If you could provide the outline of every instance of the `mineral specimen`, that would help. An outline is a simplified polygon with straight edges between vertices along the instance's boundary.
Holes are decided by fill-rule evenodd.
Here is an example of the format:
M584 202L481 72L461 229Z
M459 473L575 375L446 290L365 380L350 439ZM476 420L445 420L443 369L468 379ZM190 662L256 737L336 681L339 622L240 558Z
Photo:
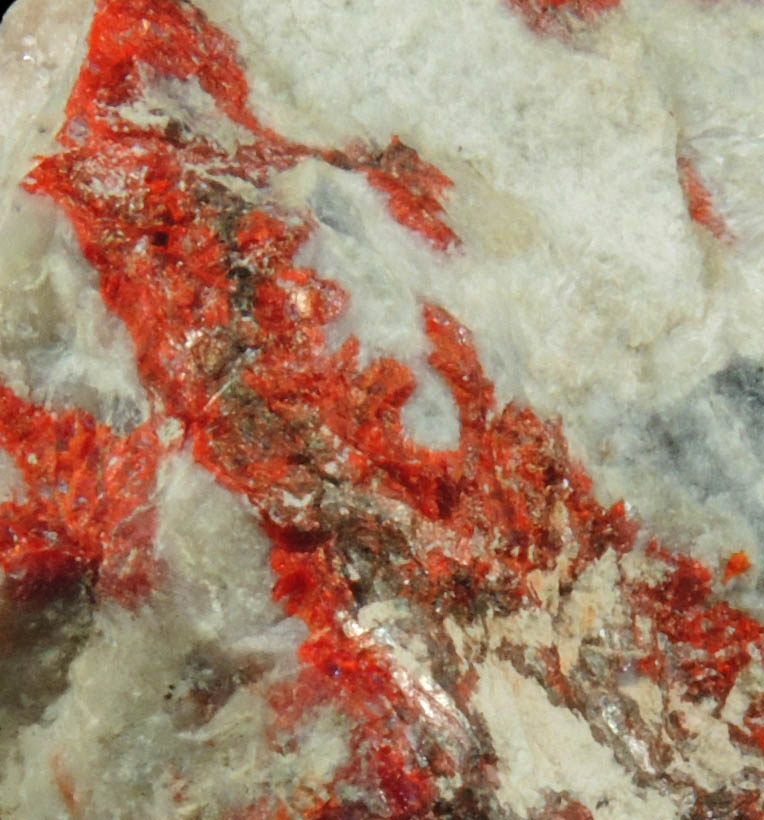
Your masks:
M764 819L764 613L756 594L764 521L759 470L764 458L761 236L754 218L761 147L740 145L764 123L724 78L743 77L753 95L764 26L762 11L743 2L547 2L409 3L109 0L55 7L24 0L6 18L0 297L0 553L3 642L0 654L0 816L11 818L218 818L248 820L511 820Z

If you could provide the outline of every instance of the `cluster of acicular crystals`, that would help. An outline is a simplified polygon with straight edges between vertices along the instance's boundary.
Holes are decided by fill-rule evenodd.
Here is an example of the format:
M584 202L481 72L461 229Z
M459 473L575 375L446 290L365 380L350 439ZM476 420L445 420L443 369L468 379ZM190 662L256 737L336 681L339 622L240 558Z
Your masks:
M0 505L0 521L3 551L0 557L8 588L15 597L28 598L44 596L60 588L100 574L102 589L127 604L149 591L156 570L151 559L155 512L148 503L159 455L157 437L150 425L143 425L125 437L117 436L83 411L49 413L15 396L7 387L0 389L0 442L16 459L26 484L32 489L26 503L10 501Z
M468 330L438 305L426 305L423 319L432 346L431 363L448 385L460 410L461 438L456 450L432 451L405 436L400 411L416 386L411 372L392 357L358 365L359 344L353 337L331 352L323 329L340 315L351 295L292 260L312 230L308 217L283 210L266 196L269 175L312 157L363 175L386 196L391 215L441 251L458 244L438 204L449 179L396 139L382 153L356 146L343 151L296 145L263 127L247 109L247 86L231 41L190 5L163 0L101 1L92 28L90 54L69 101L60 153L42 160L26 180L27 190L52 197L71 219L86 257L99 272L103 302L125 322L134 342L140 376L155 409L148 423L121 437L82 412L52 413L0 392L0 441L22 469L30 498L1 506L0 557L8 588L17 596L55 595L74 580L93 581L97 592L136 606L162 578L152 559L154 474L164 451L157 431L169 416L179 421L194 458L230 490L248 496L272 542L273 596L309 627L299 681L272 692L275 744L316 704L331 702L352 721L352 762L335 774L331 794L302 812L305 817L431 817L442 803L438 784L460 772L465 783L491 784L492 757L467 722L425 715L414 690L397 679L388 656L351 627L359 607L381 597L405 599L437 631L448 617L467 623L485 614L543 605L528 576L561 567L561 583L569 584L610 549L620 556L634 549L637 530L621 502L606 510L593 499L587 475L569 460L561 431L518 405L496 408L492 385L484 375ZM664 687L679 684L687 697L724 700L764 635L761 625L723 602L712 602L711 575L703 566L653 547L651 560L666 565L662 583L623 583L624 600L653 626L634 667ZM226 117L250 131L251 140L230 153L172 122L139 127L121 113L156 80L167 76L199 84ZM254 207L213 179L217 173L253 181L265 194ZM472 676L443 673L456 705L468 715ZM263 796L250 817L289 817L289 807ZM757 704L752 704L742 734L764 748Z

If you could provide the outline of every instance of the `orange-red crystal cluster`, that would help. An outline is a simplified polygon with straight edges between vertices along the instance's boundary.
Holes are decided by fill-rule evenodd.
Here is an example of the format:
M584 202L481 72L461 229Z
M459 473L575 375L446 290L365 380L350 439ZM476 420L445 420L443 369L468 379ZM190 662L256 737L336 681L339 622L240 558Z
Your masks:
M723 601L712 602L712 572L700 563L684 555L669 553L653 542L647 551L664 564L667 571L665 580L658 584L636 583L630 589L636 612L648 615L655 627L653 638L654 651L644 656L638 663L641 671L662 682L678 679L684 687L688 698L698 700L708 696L723 705L739 674L751 661L751 650L755 647L764 654L764 628L759 622ZM674 648L672 667L667 669L666 653L658 649L657 633L669 640Z
M37 598L54 594L75 583L99 580L102 590L126 604L131 604L152 588L158 570L152 559L155 514L150 500L160 451L157 435L150 424L144 424L126 436L117 436L82 410L50 412L21 399L6 387L0 387L0 445L15 459L30 497L0 504L0 566L6 575L5 584L12 597Z
M385 818L430 817L438 798L437 778L452 775L461 762L439 748L411 696L395 679L388 657L345 630L340 616L357 606L358 582L342 573L343 532L389 570L385 581L392 594L445 616L477 612L483 598L500 611L541 604L528 576L555 567L566 543L575 543L566 574L569 582L610 549L620 555L634 548L637 528L621 502L606 510L592 498L590 479L569 459L560 428L513 404L499 410L468 330L437 304L424 307L425 328L433 349L430 362L448 384L459 408L461 435L457 449L437 452L414 443L404 432L400 411L416 386L412 373L394 358L380 358L361 368L354 337L332 351L325 342L325 327L342 313L349 297L336 283L294 264L295 255L312 231L311 218L283 211L275 201L254 207L210 180L217 172L267 187L269 175L311 157L360 174L386 195L391 216L442 251L457 243L439 204L450 180L395 138L383 152L310 148L290 142L260 124L247 107L248 87L233 43L189 4L164 0L100 0L92 30L89 55L69 102L60 153L41 160L25 183L30 191L52 197L71 219L87 260L98 270L104 304L124 321L134 343L139 374L153 405L152 419L125 436L117 435L82 411L47 411L1 389L0 442L15 459L26 481L28 496L0 506L0 561L14 595L52 594L73 580L97 579L97 592L132 604L161 577L152 559L154 475L163 450L156 432L160 419L177 418L195 458L225 486L250 498L271 541L276 598L311 631L299 654L304 664L298 683L272 691L274 745L293 730L313 706L328 701L350 718L354 762L337 772L333 782L382 795ZM711 696L722 703L764 632L758 623L724 603L713 602L708 569L654 548L656 557L670 568L664 583L625 585L625 594L654 625L656 641L645 646L640 671L663 683L680 680L690 697ZM155 79L169 76L198 83L225 116L249 130L252 140L231 155L172 120L162 126L136 126L123 112ZM369 816L362 804L354 816L339 788L303 811L310 818ZM404 504L413 513L409 531L400 533L383 521L369 498ZM359 502L352 514L321 502L333 487ZM616 3L544 3L552 10L569 4L583 17ZM250 818L288 816L267 801L248 810ZM679 649L670 662L657 646L658 632ZM410 544L429 531L438 536L424 547ZM489 780L490 759L471 761ZM457 686L468 700L474 674ZM295 497L314 500L298 508L285 500Z

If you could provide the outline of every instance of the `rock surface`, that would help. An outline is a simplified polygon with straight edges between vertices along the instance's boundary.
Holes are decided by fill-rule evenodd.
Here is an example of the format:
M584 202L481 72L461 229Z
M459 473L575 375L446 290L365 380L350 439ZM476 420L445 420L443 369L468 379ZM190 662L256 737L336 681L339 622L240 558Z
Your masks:
M613 820L624 818L764 818L764 610L760 602L763 517L764 288L761 177L764 11L745 0L492 0L407 3L121 0L58 3L19 0L0 27L0 446L0 618L0 816L23 820L58 818L397 818Z

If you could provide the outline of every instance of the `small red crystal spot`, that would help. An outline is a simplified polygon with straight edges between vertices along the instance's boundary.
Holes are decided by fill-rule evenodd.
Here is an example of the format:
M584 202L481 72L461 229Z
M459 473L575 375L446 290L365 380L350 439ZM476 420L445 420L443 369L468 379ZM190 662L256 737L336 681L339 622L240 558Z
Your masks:
M693 162L685 157L678 157L677 164L680 184L684 193L691 219L706 228L718 239L728 242L732 240L732 236L723 218L715 211L712 196L710 192L703 182Z
M641 657L637 663L637 668L640 674L650 678L655 682L659 682L663 679L665 672L665 655L662 653L656 653Z
M571 799L566 792L549 797L546 805L538 816L538 820L592 820L592 815L588 808L578 801Z
M764 752L764 693L762 693L757 700L752 702L747 709L743 719L743 724L748 733L749 738Z
M748 571L752 567L749 557L745 551L740 551L731 555L727 562L723 578L723 582L726 584L734 578Z
M621 0L507 0L508 5L521 13L528 27L539 34L552 35L563 39L567 38L570 27L568 17L591 24L602 14L618 6Z

